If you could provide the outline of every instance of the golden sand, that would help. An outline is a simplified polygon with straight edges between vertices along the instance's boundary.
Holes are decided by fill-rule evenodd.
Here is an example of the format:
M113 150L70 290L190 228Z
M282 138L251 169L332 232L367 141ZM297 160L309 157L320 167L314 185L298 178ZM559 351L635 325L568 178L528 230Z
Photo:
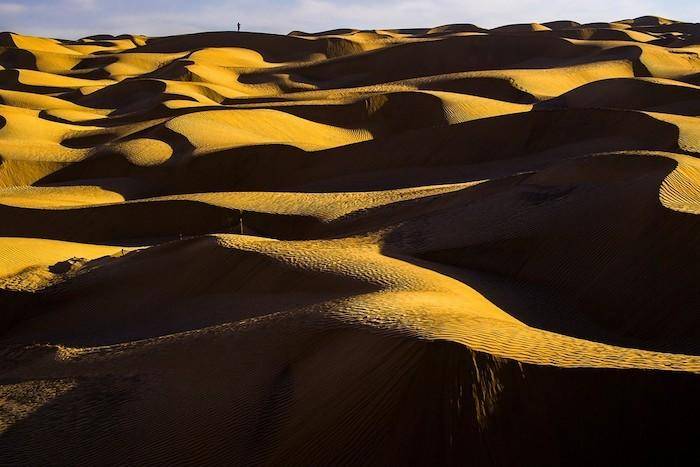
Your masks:
M0 465L212 464L243 465L413 464L546 465L670 463L691 452L700 388L700 162L700 26L653 17L632 20L584 25L567 21L512 25L489 30L466 24L407 30L295 32L287 36L221 32L166 37L104 36L68 41L2 33L0 46Z

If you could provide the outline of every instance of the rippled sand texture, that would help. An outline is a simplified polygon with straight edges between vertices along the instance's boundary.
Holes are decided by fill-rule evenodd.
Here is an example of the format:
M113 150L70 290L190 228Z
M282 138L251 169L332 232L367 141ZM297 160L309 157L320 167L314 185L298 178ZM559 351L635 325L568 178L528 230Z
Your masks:
M644 16L635 20L583 25L566 21L486 29L464 24L428 29L269 34L218 32L167 37L103 36L67 41L2 33L0 47L0 464L62 465L159 464L300 465L352 464L569 465L669 465L689 454L696 456L700 346L700 26Z

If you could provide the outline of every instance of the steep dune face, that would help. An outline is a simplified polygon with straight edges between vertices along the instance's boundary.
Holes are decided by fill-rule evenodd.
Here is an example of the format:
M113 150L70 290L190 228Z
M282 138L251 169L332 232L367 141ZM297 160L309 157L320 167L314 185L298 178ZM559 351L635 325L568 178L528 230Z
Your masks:
M311 465L342 464L511 465L672 464L693 454L700 384L700 161L700 32L696 25L654 17L636 19L583 25L570 21L511 25L488 30L468 23L412 30L297 32L287 35L218 32L156 38L102 35L73 41L0 33L0 465L158 464Z

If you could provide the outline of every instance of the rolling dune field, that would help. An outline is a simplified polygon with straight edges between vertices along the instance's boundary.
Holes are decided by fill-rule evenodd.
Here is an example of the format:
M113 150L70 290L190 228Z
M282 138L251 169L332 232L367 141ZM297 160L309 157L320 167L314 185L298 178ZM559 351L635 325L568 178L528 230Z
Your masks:
M696 454L700 366L700 25L647 16L609 23L580 24L566 21L485 29L469 24L405 30L294 32L286 36L258 33L212 32L166 37L98 35L75 41L0 33L0 465L672 465Z

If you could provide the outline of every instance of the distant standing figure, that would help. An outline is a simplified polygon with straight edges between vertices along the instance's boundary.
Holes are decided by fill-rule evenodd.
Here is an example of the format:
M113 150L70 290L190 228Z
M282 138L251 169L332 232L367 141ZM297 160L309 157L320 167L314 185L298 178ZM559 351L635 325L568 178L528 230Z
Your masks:
M241 29L241 25L239 21L237 24L237 30L239 33Z

